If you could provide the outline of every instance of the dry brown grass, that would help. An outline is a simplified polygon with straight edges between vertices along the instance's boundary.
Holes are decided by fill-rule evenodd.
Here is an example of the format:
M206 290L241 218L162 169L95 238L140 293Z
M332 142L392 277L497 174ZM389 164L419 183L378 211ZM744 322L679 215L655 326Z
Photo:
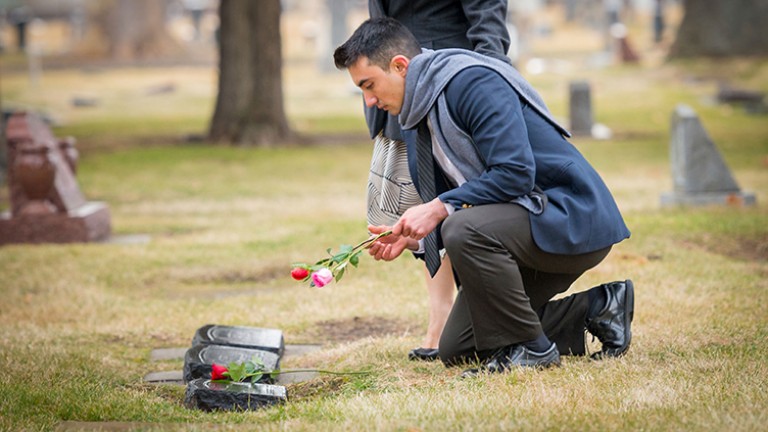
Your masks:
M549 73L531 77L559 116L563 113L566 80L588 74L596 85L597 119L615 130L613 141L573 140L612 188L634 235L616 247L606 261L580 278L571 293L605 281L632 278L637 288L633 346L625 358L600 362L568 357L560 369L518 372L472 380L458 379L459 370L435 364L409 362L404 354L419 343L426 324L426 298L420 263L406 258L385 265L366 259L340 282L318 291L288 278L289 263L319 258L325 248L358 241L364 234L364 182L371 149L365 137L353 143L267 150L185 145L147 145L143 132L163 136L204 131L211 96L212 71L191 68L105 70L85 80L82 71L51 71L37 89L29 86L23 75L3 76L3 100L48 108L68 124L64 131L87 131L79 180L87 197L109 202L116 235L148 235L149 244L24 245L0 247L0 364L1 368L0 430L45 430L103 421L123 422L136 430L252 430L255 425L264 430L763 430L767 421L768 283L767 173L765 168L767 128L763 117L749 116L739 109L706 104L712 81L691 81L683 78L713 71L698 64L578 69L566 76ZM183 389L142 384L146 372L180 369L181 361L151 362L148 355L153 348L187 346L196 328L211 323L282 328L288 343L323 342L323 350L283 361L283 368L315 367L340 371L370 371L369 375L321 378L289 388L289 404L256 412L204 414L182 408ZM670 190L667 149L668 116L679 101L694 105L744 188L758 194L757 208L660 209L659 195ZM358 96L347 92L343 76L315 76L303 69L286 71L289 114L308 131L335 130L340 118L351 118L363 132ZM752 61L735 80L768 90L766 62ZM92 110L72 110L69 98L93 88L104 104ZM177 91L157 100L142 93L145 88L171 80Z

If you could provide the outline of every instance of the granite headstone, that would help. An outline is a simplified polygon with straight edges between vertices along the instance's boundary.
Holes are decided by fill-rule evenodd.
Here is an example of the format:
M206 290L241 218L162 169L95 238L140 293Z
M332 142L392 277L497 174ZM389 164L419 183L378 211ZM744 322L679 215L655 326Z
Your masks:
M188 383L185 395L184 405L189 408L198 409L206 411L223 410L248 410L283 403L287 400L286 387L274 385L232 382L217 382L206 379L196 379Z
M269 351L281 356L284 351L284 340L282 331L278 329L258 328L254 327L234 326L225 326L208 324L198 329L195 334L192 341L192 345L206 345L210 344L219 345L223 345Z
M87 201L77 185L76 175L77 155L73 139L58 140L40 117L31 113L17 112L9 118L5 128L7 150L8 184L10 195L10 211L0 214L0 244L21 243L57 243L102 241L109 237L111 230L109 210L105 203Z
M677 106L672 116L671 129L670 155L673 181L673 193L661 195L661 205L714 205L718 204L737 205L754 205L756 200L754 194L742 192L714 143L707 133L694 110L689 106L681 104Z
M210 378L213 363L220 364L225 366L232 362L239 363L248 361L255 357L259 358L264 364L265 371L274 371L279 369L279 355L273 352L261 350L221 345L206 344L204 345L196 345L187 350L184 362L184 381L188 382L198 378ZM259 382L270 382L271 378L266 374Z

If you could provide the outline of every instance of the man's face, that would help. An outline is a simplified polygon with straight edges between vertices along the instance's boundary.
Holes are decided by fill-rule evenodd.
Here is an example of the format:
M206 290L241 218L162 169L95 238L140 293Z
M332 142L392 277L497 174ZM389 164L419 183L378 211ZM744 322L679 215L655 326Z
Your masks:
M394 56L387 71L378 66L370 64L369 59L363 56L347 69L354 83L362 89L366 106L375 106L388 112L393 115L398 115L402 108L405 85L405 77L409 60L403 56Z

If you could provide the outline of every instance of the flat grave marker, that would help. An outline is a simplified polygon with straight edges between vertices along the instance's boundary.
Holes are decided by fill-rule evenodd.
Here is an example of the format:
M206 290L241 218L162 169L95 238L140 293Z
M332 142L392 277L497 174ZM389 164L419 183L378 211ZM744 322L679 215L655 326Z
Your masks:
M231 362L242 363L251 360L255 356L263 361L265 370L272 371L279 369L279 362L280 358L276 353L268 351L228 346L220 345L195 345L186 352L184 364L184 381L188 382L198 378L210 378L211 372L211 365L214 363L226 366ZM270 380L270 376L266 375L261 380L265 382Z
M186 390L184 404L188 408L198 409L206 411L239 409L248 410L283 403L287 400L286 387L277 385L229 382L217 382L206 379L196 379L189 382Z

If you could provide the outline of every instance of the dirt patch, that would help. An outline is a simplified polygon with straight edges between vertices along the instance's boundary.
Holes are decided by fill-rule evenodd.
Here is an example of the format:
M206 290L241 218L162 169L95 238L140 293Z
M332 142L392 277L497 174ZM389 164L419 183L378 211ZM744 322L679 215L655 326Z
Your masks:
M316 323L313 327L312 334L307 336L311 340L326 343L340 343L349 342L369 337L379 337L394 334L403 334L416 327L414 324L390 318L382 317L358 317L356 316L350 319L338 320L327 320Z
M265 283L280 278L286 278L288 273L284 265L279 267L270 267L252 271L235 269L222 271L214 270L191 272L185 269L186 274L175 276L180 282L191 284L221 284L225 285L247 283Z
M768 235L761 235L754 237L741 237L719 236L706 235L695 238L682 241L683 247L694 248L700 248L712 253L722 255L731 258L746 261L764 262L768 260Z

